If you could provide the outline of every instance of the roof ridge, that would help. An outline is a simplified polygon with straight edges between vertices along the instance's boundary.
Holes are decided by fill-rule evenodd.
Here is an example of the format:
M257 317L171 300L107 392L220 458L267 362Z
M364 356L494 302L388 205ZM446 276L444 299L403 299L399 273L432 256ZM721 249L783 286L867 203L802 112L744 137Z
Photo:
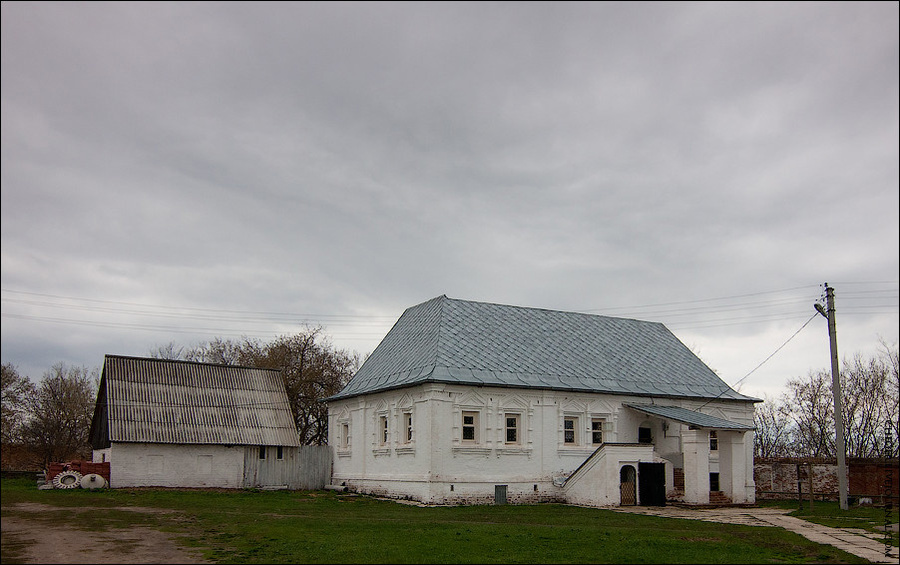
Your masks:
M439 362L443 360L442 348L443 340L443 334L445 327L445 306L447 302L452 299L448 298L446 294L442 294L439 298L439 302L438 325L436 335L436 340L434 348L433 355L431 360L433 365L437 366Z
M257 366L229 364L218 362L207 362L190 360L158 358L152 357L144 357L128 355L110 354L104 354L104 361L109 358L136 361L141 361L165 363L191 364L196 365L223 367L238 369L244 369L268 371L281 372L277 369Z
M444 294L432 300L441 298L450 301L469 304L493 306L512 309L545 312L554 314L573 315L595 318L604 318L614 320L629 321L647 324L666 326L662 322L637 318L611 315L573 310L567 310L559 308L551 308L532 306L525 306L507 303L454 298L449 297Z

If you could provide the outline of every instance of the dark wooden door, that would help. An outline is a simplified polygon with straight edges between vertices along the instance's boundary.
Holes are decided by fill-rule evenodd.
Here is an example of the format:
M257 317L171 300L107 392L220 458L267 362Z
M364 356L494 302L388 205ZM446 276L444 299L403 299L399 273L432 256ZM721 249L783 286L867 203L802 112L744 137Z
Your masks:
M665 506L666 500L665 475L665 463L639 463L638 474L638 478L639 504L646 506Z

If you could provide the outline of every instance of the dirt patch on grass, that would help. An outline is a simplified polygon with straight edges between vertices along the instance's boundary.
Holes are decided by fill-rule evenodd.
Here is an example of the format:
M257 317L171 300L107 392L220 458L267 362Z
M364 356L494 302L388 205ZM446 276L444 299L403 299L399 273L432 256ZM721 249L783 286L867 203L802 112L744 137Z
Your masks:
M109 527L101 531L88 531L79 527L75 521L61 517L70 513L106 512L111 510L147 513L167 513L172 511L149 508L119 507L115 508L63 508L33 503L21 503L4 508L2 523L2 563L47 563L74 564L95 563L100 564L173 563L196 564L208 563L199 551L182 547L176 543L177 535L165 533L146 526ZM60 515L61 519L53 519L54 514Z

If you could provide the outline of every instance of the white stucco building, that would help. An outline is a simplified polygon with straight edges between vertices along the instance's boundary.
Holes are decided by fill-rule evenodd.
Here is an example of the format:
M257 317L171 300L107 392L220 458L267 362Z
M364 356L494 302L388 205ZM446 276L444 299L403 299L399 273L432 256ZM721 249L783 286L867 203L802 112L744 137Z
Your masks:
M692 504L754 502L753 463L753 404L759 400L736 393L661 324L628 319L458 300L441 296L406 310L347 386L329 400L329 443L334 449L332 483L354 491L440 504L553 501L598 506L629 504L661 505L674 500Z
M300 459L300 442L280 372L275 370L167 360L106 355L91 430L93 462L110 462L110 486L114 488L149 486L171 487L274 488L299 488L308 483Z

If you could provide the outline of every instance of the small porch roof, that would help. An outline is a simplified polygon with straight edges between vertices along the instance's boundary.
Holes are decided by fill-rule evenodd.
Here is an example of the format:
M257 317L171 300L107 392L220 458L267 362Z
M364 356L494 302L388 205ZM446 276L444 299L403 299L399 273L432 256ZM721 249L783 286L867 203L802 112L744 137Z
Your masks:
M696 428L718 430L747 431L754 430L755 426L737 423L685 408L674 406L670 406L643 404L624 404L629 408L646 414L676 421Z

